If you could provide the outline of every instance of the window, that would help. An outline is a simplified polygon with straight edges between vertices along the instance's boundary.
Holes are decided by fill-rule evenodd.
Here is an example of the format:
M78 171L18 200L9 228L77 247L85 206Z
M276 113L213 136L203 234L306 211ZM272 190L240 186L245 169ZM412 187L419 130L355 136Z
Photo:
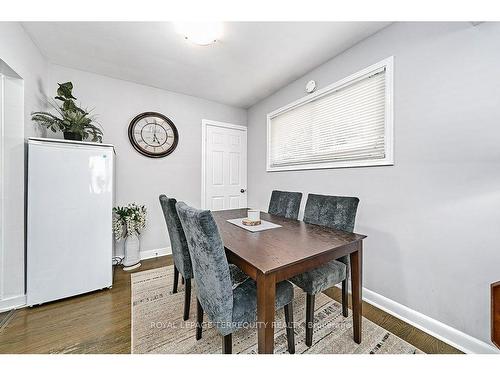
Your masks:
M392 137L393 133L392 108L392 77L393 58L391 57L271 113L267 117L267 171L307 169L333 168L383 165L393 165Z

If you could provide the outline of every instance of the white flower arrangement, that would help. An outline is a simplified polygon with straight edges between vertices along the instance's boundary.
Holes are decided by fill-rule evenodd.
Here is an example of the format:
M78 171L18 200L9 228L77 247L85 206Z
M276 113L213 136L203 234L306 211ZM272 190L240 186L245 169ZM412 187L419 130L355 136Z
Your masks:
M131 203L126 206L121 207L119 206L113 208L113 230L116 240L118 241L127 237L135 233L135 234L139 235L142 229L144 229L146 225L146 209L144 205L140 206L135 203Z

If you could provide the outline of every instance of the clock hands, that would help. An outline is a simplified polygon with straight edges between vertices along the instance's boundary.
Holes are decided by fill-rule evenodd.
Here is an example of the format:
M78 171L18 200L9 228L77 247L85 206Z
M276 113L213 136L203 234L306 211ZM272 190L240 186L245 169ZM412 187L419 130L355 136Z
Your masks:
M153 137L152 142L156 142L159 146L161 143L157 136L157 124L156 120L157 119L153 120Z

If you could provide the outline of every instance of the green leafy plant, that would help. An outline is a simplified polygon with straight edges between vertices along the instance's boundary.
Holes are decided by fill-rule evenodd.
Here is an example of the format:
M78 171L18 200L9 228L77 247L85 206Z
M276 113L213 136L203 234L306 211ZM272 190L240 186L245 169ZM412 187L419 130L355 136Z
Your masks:
M145 228L146 224L146 217L147 211L144 205L140 206L135 203L131 203L126 206L118 206L113 208L113 230L117 241L125 238L135 233L135 234L139 235L141 230Z
M78 107L75 103L76 98L72 94L73 86L72 82L67 82L60 84L58 82L57 96L53 100L48 102L57 113L55 114L45 111L31 112L32 120L56 133L59 130L65 133L72 133L78 135L80 139L96 142L102 142L103 133L96 121L96 117L92 115L89 110Z

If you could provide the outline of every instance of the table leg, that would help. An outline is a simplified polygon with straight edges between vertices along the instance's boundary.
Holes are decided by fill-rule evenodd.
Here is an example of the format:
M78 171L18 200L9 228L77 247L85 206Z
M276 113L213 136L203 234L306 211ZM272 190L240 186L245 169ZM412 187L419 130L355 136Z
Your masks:
M264 274L259 272L257 275L257 318L258 340L258 353L274 353L274 330L275 308L276 278L274 274Z
M353 321L353 331L354 341L360 345L362 338L362 243L360 240L358 250L350 254L351 282L352 301Z

